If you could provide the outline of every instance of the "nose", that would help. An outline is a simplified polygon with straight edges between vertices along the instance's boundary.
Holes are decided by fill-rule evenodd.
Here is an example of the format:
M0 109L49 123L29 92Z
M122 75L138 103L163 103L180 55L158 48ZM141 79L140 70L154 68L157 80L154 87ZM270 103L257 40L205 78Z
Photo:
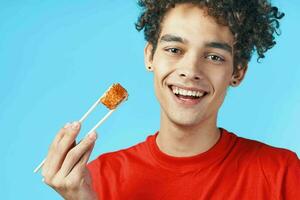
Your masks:
M181 72L179 75L181 78L186 79L200 80L200 76L198 75L194 75L188 72Z
M180 67L178 67L177 72L178 76L182 79L187 79L191 80L198 81L201 79L203 79L203 70L202 70L200 65L201 65L198 59L196 58L189 58L191 59L186 59L185 62L181 62L180 65Z

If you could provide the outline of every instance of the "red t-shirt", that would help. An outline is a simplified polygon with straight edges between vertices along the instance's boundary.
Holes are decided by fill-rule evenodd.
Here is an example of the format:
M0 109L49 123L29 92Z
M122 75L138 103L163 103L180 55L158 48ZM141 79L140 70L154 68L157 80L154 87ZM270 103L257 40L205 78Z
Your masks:
M228 200L237 199L256 199L268 200L273 199L296 200L300 199L300 162L296 154L288 150L272 147L259 142L239 137L221 128L221 136L219 140L212 148L205 152L195 156L187 157L172 157L160 151L156 143L156 138L157 134L148 136L145 141L126 149L103 154L87 165L91 174L93 182L93 188L97 192L99 200L181 200L224 199Z

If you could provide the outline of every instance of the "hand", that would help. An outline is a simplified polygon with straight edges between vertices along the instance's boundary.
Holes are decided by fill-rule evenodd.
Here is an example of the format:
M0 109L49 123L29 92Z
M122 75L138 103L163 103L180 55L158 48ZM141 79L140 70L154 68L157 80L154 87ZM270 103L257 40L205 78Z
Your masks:
M86 166L87 163L94 146L97 136L95 132L83 139L80 143L76 145L76 138L80 130L80 122L73 122L72 124L68 123L59 131L51 145L45 162L42 170L42 174L44 178L44 182L55 190L63 197L68 200L96 200L97 198L95 193L92 188L91 177L88 170Z

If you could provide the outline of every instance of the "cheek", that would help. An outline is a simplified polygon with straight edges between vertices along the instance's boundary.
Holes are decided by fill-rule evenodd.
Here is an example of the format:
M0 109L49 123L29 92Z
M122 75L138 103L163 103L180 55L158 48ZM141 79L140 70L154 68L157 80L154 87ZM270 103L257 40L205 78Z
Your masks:
M156 53L153 58L153 66L157 66L158 69L157 70L161 71L161 72L170 70L175 67L176 63L178 63L178 59L175 57L168 55L164 50L158 49L156 52Z
M225 70L215 70L214 72L209 74L210 75L209 79L210 77L211 84L213 88L214 94L216 96L220 96L220 98L221 98L225 97L227 90L228 87L230 83L231 77L229 74L230 74L230 72Z
M175 66L175 64L169 62L164 59L160 59L162 60L158 60L154 62L153 63L154 75L154 79L159 85L159 82L162 86L165 82L170 76L174 70Z
M154 88L155 94L159 102L162 104L165 100L164 101L165 94L168 88L167 83L171 76L172 72L172 70L170 66L168 65L162 65L162 63L159 64L161 65L155 65L153 73L154 73Z
M226 85L230 82L231 78L231 73L232 73L229 67L224 66L220 66L220 68L217 67L212 70L210 74L211 76L211 78L215 84L220 85Z
M161 106L162 105L163 105L166 100L165 100L164 96L164 92L160 77L159 77L156 75L154 75L154 82L153 80L154 87L154 91L156 98Z
M231 80L227 77L229 76L221 76L219 77L215 77L215 81L214 79L215 84L217 87L218 88L222 90L225 88L227 88L228 85L230 81Z

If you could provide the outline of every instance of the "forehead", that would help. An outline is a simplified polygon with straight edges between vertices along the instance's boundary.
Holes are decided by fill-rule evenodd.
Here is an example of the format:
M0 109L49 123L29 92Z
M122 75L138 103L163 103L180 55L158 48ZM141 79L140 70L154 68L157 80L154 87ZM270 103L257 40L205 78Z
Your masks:
M195 44L210 41L218 41L225 42L229 44L233 44L234 38L231 32L228 27L218 24L214 18L208 15L204 8L201 8L195 5L186 3L187 4L176 4L175 8L171 8L165 15L161 24L161 30L160 37L165 34L174 34L184 38Z

